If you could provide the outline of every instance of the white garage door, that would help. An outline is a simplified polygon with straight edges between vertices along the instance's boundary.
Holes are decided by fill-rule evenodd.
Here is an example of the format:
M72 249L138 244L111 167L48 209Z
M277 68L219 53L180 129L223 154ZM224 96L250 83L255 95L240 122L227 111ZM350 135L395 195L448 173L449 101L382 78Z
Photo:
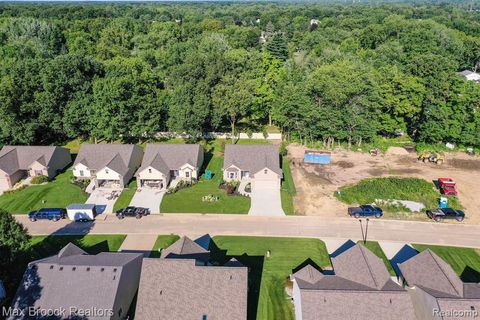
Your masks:
M270 180L261 180L255 179L253 183L253 188L260 189L280 189L280 179Z

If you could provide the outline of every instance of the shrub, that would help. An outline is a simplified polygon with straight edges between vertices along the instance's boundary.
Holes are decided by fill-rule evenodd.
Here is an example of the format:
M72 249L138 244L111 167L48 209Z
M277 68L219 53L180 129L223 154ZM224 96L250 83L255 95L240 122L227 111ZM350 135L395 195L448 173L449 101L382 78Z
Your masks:
M286 156L288 152L287 147L288 143L285 141L283 141L280 145L279 152L282 157L285 157Z
M22 185L22 186L15 189L8 190L3 192L4 195L9 195L14 194L28 187L27 185Z
M31 184L40 184L48 182L48 177L43 175L39 175L41 176L34 176L31 180Z
M76 179L75 177L71 177L70 182L75 185L79 187L80 187L84 192L90 183L90 180L86 179Z
M171 188L173 187L168 188L166 192L168 194L173 194L177 192L182 189L190 187L194 185L198 182L197 179L192 178L191 180L180 180L175 187Z

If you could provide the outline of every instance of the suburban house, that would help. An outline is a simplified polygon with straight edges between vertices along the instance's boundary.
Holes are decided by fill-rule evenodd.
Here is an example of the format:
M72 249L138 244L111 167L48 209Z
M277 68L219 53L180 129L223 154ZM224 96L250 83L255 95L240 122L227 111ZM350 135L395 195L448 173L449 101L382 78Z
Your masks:
M54 178L57 174L71 163L71 156L69 150L65 148L52 146L4 146L0 152L0 191L4 191L11 188L20 180L25 177L45 176L50 179Z
M143 255L131 253L109 253L105 252L94 255L90 255L70 242L58 254L51 257L31 262L27 268L12 304L12 307L18 310L27 310L26 315L12 316L8 320L19 319L40 319L42 315L34 316L29 316L28 310L63 310L62 314L57 315L59 319L124 319L127 313L138 288Z
M143 155L142 149L138 145L124 144L82 144L73 166L73 175L78 179L89 179L93 181L96 187L109 187L124 188L132 178L138 167L140 167Z
M282 176L282 171L280 164L279 147L275 145L238 145L228 144L225 146L223 170L223 178L225 181L240 180L248 179L254 187L280 188Z
M351 319L362 320L402 320L415 319L412 303L409 295L406 290L393 281L383 261L363 246L357 244L331 259L334 275L321 271L309 264L296 272L290 277L293 282L293 299L296 320L318 320L322 319L335 320Z
M429 249L427 249L399 265L401 276L406 285L408 285L417 318L426 320L431 319L439 320L450 319L477 319L480 315L480 283L464 283L450 266L437 255Z
M190 180L193 179L198 179L204 158L203 148L198 144L147 144L141 167L136 172L137 184L140 187L150 187L162 189L166 189L171 180L178 179Z
M172 244L176 249L167 248L168 254L162 254L162 258L158 259L146 258L143 262L137 302L135 319L140 320L158 319L160 314L162 319L189 320L193 319L204 320L245 320L247 316L248 269L236 261L230 261L223 266L204 265L202 261L198 262L193 258L187 258L200 249L192 245L193 241L187 238L179 239L180 244L190 248L186 250L181 250L179 254L171 255L172 251L178 252L178 243ZM187 255L182 257L182 251Z
M465 70L461 72L459 72L459 75L463 77L467 80L469 81L473 81L479 83L480 83L480 74L469 70Z

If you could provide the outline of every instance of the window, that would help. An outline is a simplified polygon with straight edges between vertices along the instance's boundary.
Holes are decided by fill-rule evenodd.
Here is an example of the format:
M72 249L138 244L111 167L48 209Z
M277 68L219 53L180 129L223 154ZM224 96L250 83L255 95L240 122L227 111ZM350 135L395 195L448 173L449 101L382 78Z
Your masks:
M235 173L234 172L230 172L229 174L229 178L232 179L236 178L235 177Z
M84 171L82 170L80 170L80 176L84 177L82 176L84 176Z
M149 173L152 173L152 169L150 167L148 170Z
M268 170L266 168L264 171L264 174L267 174L268 172Z
M188 178L190 177L190 172L188 171L185 172L185 177Z
M202 315L202 318L200 319L204 320L208 320L207 315Z
M109 172L109 170L107 169L105 169L105 173L108 174Z

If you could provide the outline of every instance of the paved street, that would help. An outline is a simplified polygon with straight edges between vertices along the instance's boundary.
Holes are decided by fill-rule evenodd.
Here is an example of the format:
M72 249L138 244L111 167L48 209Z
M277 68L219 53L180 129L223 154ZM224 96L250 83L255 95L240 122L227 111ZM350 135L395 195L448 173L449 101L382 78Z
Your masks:
M73 223L67 220L57 222L45 221L30 222L25 215L17 217L29 230L32 235L51 234L82 234L86 233L99 234L175 234L196 237L206 234L215 235L246 235L269 236L310 237L327 239L334 238L360 240L362 236L359 222L355 219L343 218L324 220L318 217L293 216L277 217L267 217L240 215L213 215L173 214L171 215L151 215L138 220L130 218L119 220L110 214L105 220L97 220L91 223ZM375 240L408 243L421 243L473 247L480 248L480 225L474 225L386 220L370 220L367 236L368 240Z

